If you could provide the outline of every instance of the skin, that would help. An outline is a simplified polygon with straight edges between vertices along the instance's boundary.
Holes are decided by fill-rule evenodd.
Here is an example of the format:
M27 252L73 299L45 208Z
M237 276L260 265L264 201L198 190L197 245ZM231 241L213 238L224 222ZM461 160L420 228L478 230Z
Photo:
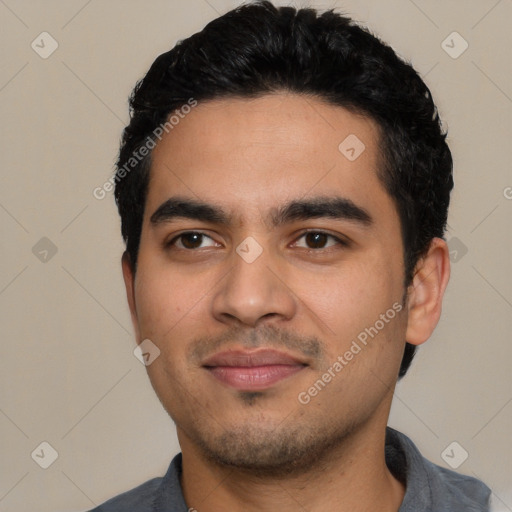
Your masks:
M182 486L187 504L200 512L293 510L398 511L405 490L387 469L384 456L385 431L405 342L420 344L429 338L439 319L443 294L449 278L449 258L446 242L434 238L427 254L417 265L412 285L404 291L403 247L396 207L377 176L379 133L374 121L312 97L281 93L249 100L231 98L200 103L154 149L136 275L125 253L122 264L129 305L138 343L148 338L159 347L161 354L146 370L161 402L175 422L183 457ZM202 366L204 358L222 350L271 347L298 357L307 367L258 393L246 393L221 383ZM341 196L364 208L373 218L372 225L326 217L298 221L272 228L267 215L289 200ZM216 204L234 215L229 226L182 218L154 224L149 219L163 202L175 195ZM300 392L306 391L347 351L358 334L374 324L394 304L404 304L401 311L306 405L296 400ZM351 133L365 143L365 149L355 161L349 161L337 147ZM248 236L255 239L263 251L256 260L248 264L235 250ZM305 229L323 232L349 241L347 247L328 237L316 244L303 235ZM167 248L165 244L186 231L200 231L206 238L180 240Z

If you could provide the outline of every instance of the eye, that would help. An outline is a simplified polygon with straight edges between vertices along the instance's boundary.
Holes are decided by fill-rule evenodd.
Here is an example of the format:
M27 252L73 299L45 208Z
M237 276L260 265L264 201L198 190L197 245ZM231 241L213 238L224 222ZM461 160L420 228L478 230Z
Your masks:
M166 247L176 247L183 250L195 250L201 248L201 243L206 239L211 241L211 244L203 247L211 247L215 246L216 242L212 238L205 234L200 232L191 231L189 232L182 233L174 238L166 244Z
M337 245L345 247L349 246L348 242L338 237L322 231L307 231L300 236L294 244L294 246L304 248L314 252L329 248ZM165 244L165 248L175 248L181 250L195 251L195 250L208 247L215 247L217 244L213 239L204 233L196 231L189 231L176 236L170 241ZM303 238L306 245L301 245L297 242ZM206 245L202 244L208 241L211 242ZM331 242L329 245L329 239Z
M306 246L301 246L296 243L294 245L308 249L313 250L319 250L328 248L334 246L338 245L346 247L349 246L347 242L335 236L325 232L319 231L309 231L302 234L297 240L304 239ZM330 238L334 242L327 246L326 244Z

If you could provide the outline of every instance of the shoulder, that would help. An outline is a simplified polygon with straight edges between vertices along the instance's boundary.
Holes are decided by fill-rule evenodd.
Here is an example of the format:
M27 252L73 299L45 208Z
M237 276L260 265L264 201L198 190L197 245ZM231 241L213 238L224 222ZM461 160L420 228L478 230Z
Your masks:
M187 511L180 483L180 477L182 470L182 456L179 452L172 460L166 473L163 477L153 478L138 486L117 496L112 498L89 512L153 512L158 510L160 512L168 512Z
M91 512L118 512L130 510L135 510L138 512L149 512L153 510L153 506L152 506L155 494L162 481L161 477L151 479L144 483L132 489L110 499L101 505L90 511Z
M470 512L484 512L489 511L491 491L483 482L471 476L463 475L451 470L444 468L425 460L425 465L430 468L429 473L433 492L437 494L434 499L441 500L448 506L447 510L458 510L450 507L465 505L463 510Z
M446 511L489 512L491 491L485 484L476 478L461 474L435 464L423 457L414 443L405 435L388 427L387 432L386 449L395 452L394 461L401 460L404 467L390 467L391 472L402 473L406 482L406 493L401 511L420 510L442 512Z

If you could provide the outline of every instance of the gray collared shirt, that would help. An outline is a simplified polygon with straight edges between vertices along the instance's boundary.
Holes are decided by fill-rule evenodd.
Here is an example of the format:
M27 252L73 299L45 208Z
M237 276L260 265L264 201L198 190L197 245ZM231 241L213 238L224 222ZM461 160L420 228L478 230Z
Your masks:
M386 433L386 461L390 470L406 487L405 497L398 512L489 512L491 489L475 478L462 475L434 464L424 458L411 440L403 434L388 427ZM152 479L135 488L109 500L90 512L188 512L189 508L185 502L180 483L182 464L181 452L174 457L165 476Z

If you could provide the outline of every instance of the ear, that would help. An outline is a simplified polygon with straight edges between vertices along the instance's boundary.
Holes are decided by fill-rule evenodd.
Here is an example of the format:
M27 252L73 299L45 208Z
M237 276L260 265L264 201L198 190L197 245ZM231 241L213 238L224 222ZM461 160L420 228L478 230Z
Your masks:
M135 276L129 254L125 251L122 257L122 270L125 286L127 299L130 311L132 323L134 328L137 344L141 342L140 336L140 332L136 308L135 295Z
M408 291L408 322L405 339L412 345L419 345L427 341L438 323L441 313L443 296L450 277L450 267L449 250L446 242L439 238L434 238L431 242L428 252L416 265L414 276Z

